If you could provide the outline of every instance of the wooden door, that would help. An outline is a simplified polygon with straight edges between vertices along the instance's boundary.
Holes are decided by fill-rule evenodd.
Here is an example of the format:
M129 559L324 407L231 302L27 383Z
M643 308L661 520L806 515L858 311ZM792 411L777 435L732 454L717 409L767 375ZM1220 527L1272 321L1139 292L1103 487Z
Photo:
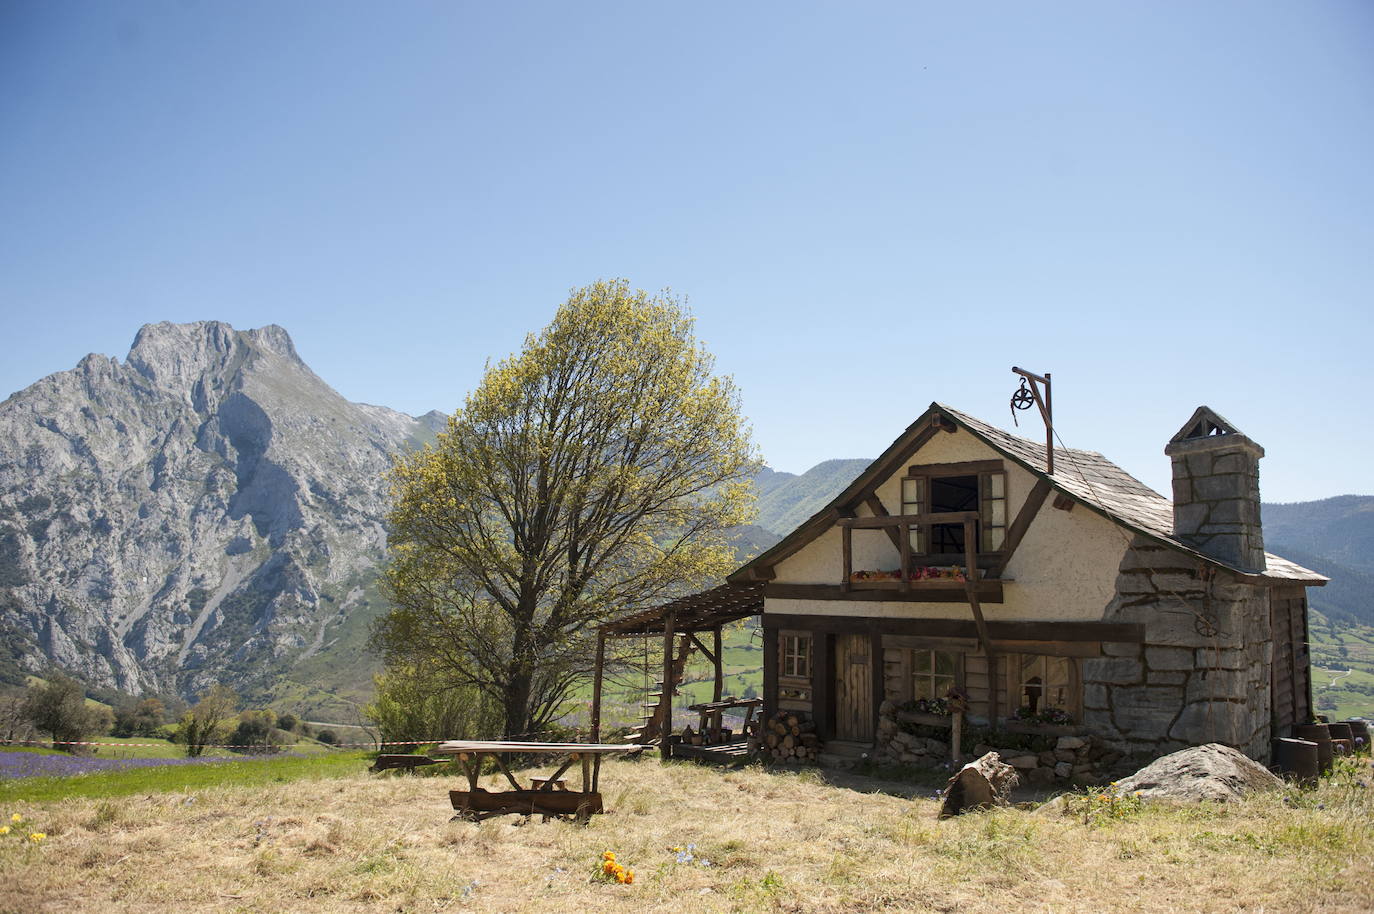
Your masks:
M859 742L870 742L874 739L873 676L872 639L868 634L840 634L835 636L835 739Z

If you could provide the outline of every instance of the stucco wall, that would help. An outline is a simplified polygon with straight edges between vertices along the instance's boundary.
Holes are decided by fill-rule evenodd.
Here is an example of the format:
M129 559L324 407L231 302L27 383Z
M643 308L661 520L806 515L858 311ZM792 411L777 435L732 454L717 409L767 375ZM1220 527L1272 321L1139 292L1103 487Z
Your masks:
M1113 597L1118 567L1129 541L1116 524L1079 505L1071 513L1052 508L1052 496L1041 508L1005 572L1004 603L982 605L989 620L1098 620ZM915 618L959 618L968 610L960 604L935 603L778 600L769 598L764 612ZM1001 459L999 454L966 431L937 435L878 487L877 493L890 514L901 511L900 481L911 465ZM775 582L837 585L842 582L842 541L839 527L833 527L775 567ZM888 570L900 567L899 553L882 530L855 530L853 540L853 569L858 570ZM1006 460L1008 520L1015 517L1035 483L1035 476ZM861 507L858 512L863 517L871 512ZM951 555L950 564L962 563Z

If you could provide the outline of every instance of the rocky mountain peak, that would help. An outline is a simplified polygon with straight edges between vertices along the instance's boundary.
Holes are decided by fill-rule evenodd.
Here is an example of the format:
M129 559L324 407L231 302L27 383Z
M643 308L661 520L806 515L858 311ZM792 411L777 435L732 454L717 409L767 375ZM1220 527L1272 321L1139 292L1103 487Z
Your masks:
M0 404L0 679L59 664L94 684L191 694L217 679L250 694L268 689L299 664L318 663L341 643L358 652L369 613L377 610L374 579L385 545L386 474L392 455L430 440L438 421L347 401L302 363L286 330L274 325L243 331L219 321L150 324L139 330L125 362L92 353L72 370L49 375Z

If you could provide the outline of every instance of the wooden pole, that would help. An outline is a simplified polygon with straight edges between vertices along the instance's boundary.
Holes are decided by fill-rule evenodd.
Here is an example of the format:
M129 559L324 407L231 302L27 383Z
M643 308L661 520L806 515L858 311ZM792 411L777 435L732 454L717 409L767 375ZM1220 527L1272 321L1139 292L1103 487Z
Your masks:
M598 638L595 658L593 694L590 722L591 733L590 742L595 743L600 743L601 712L606 636L604 631L598 631Z
M852 528L847 524L842 526L842 540L843 572L842 589L847 591L851 588L852 570Z
M660 754L663 759L669 758L671 752L669 739L672 729L672 699L674 672L673 642L674 638L675 614L670 612L664 616L663 671L660 699L660 706L662 710L659 732L660 740Z
M994 730L998 729L997 714L998 709L996 672L997 660L976 591L977 581L977 561L976 524L972 519L965 519L964 524L966 570L965 579L966 594L975 622L976 628L988 662L991 687L989 725Z
M713 691L713 701L718 702L722 700L723 692L722 627L718 625L713 629L713 653L715 676Z
M951 760L953 765L957 767L962 765L962 754L961 750L963 713L960 709L952 712L951 745Z

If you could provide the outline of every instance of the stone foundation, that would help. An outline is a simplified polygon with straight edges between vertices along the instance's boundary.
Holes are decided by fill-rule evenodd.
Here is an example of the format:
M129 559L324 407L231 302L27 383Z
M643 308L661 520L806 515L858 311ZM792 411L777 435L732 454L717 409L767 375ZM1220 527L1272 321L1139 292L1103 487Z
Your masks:
M1047 731L1043 733L1019 733L995 731L966 722L963 737L963 757L967 761L996 750L1004 762L1016 768L1023 782L1032 786L1083 786L1099 784L1107 779L1108 773L1123 757L1123 753L1099 737L1087 734L1067 735ZM873 761L879 765L920 767L941 770L952 769L949 729L901 719L898 705L890 700L881 704Z

